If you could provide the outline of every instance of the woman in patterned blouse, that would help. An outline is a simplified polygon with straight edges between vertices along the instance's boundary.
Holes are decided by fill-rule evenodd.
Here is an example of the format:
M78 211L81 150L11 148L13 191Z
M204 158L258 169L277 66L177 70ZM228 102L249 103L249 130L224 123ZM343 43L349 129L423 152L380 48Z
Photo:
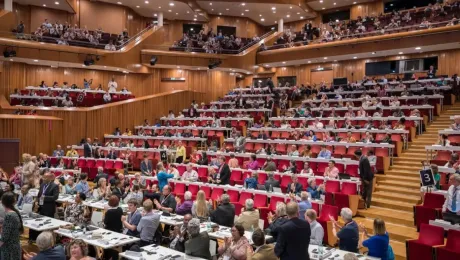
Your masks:
M76 197L75 198L75 203L69 204L66 209L64 213L65 218L64 216L65 221L72 223L79 224L85 223L86 221L85 216L86 216L85 212L86 206L83 205L83 201L86 199L86 195L83 193L77 193Z

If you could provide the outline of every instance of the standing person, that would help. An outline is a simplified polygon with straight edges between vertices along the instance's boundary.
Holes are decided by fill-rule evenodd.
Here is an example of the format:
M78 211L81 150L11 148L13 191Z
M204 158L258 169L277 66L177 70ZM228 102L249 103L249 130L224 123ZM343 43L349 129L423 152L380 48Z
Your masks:
M174 174L168 174L166 171L162 162L159 162L157 165L157 173L158 185L160 190L163 190L163 187L168 184L168 179L174 178Z
M278 260L278 257L275 255L274 250L274 245L272 244L266 244L264 232L260 229L256 229L253 233L252 236L252 240L256 249L253 253L252 251L252 247L250 245L247 250L246 260Z
M45 170L43 177L43 182L40 187L39 192L37 196L37 202L39 206L39 214L45 216L53 218L56 210L56 201L59 196L59 187L54 181L54 176L49 170Z
M311 232L309 223L304 220L299 219L298 216L299 213L298 204L292 201L287 204L286 208L286 212L289 220L279 228L277 242L274 250L276 255L282 260L296 260L300 259L305 260L310 260L308 250L310 239Z
M219 159L220 166L217 172L217 178L216 176L217 182L216 180L217 184L225 185L229 184L230 176L231 173L230 168L228 165L225 161L225 157L223 156L222 155Z
M179 164L184 162L186 158L186 149L182 142L183 141L178 141L178 146L176 152L176 163L180 163Z
M118 87L118 85L113 76L110 82L109 80L108 87L108 91L111 92L116 92Z
M91 142L91 139L89 138L87 138L86 141L83 146L84 150L84 157L88 158L89 157L93 157L93 150Z
M192 218L189 222L187 226L187 230L190 235L189 240L185 242L185 253L190 256L199 257L206 259L211 259L209 248L210 240L207 232L205 231L200 233L200 220L196 218Z
M2 196L1 200L2 204L5 209L6 213L3 224L2 229L0 241L0 245L1 259L10 260L20 260L22 259L21 255L20 236L24 229L23 226L22 219L19 212L15 207L15 196L12 192L7 192Z
M308 209L305 213L305 218L310 225L311 234L310 239L310 244L315 245L322 245L323 243L324 234L324 230L322 226L316 221L317 217L317 212L313 209Z
M160 223L160 218L161 214L155 213L153 211L153 203L150 199L143 202L143 206L144 210L142 214L142 217L138 224L137 229L140 235L140 247L149 245L153 243L153 239Z
M359 160L359 172L361 181L363 185L363 190L362 197L365 202L366 208L370 208L372 195L373 184L374 174L372 171L368 158L362 154L361 150L357 150L355 151L355 155Z
M460 175L458 174L454 174L453 177L448 178L450 182L451 178L452 178L452 185L448 188L445 202L444 203L442 209L443 215L443 219L446 221L450 222L451 224L455 224L460 223Z

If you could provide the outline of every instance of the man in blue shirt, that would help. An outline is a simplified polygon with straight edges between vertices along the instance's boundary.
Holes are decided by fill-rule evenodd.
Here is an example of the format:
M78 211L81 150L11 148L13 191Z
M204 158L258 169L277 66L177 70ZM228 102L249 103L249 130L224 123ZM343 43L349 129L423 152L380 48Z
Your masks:
M128 216L122 216L122 221L124 228L125 228L124 233L131 236L139 237L139 232L137 231L137 227L142 217L141 211L137 210L138 204L138 200L134 198L130 198L128 202Z
M312 205L308 199L308 193L304 191L302 191L300 196L301 200L298 204L299 210L299 218L305 220L305 213L307 210L312 208Z
M328 150L327 150L325 145L324 144L321 148L321 149L320 153L319 153L317 158L322 159L331 159L331 152Z
M86 173L82 173L80 176L80 180L75 187L75 189L78 193L82 193L89 197L91 196L91 194L89 186L87 182L87 175Z
M333 223L333 227L332 232L335 237L339 240L339 246L340 250L343 250L351 252L358 253L359 232L359 228L356 222L352 218L352 212L350 208L342 208L340 214L345 223L343 227L340 227L335 219L331 215L330 219ZM341 229L338 232L337 229Z
M246 188L251 189L257 189L258 182L257 179L257 174L256 172L252 172L252 174L250 178L246 178L245 182L246 186Z

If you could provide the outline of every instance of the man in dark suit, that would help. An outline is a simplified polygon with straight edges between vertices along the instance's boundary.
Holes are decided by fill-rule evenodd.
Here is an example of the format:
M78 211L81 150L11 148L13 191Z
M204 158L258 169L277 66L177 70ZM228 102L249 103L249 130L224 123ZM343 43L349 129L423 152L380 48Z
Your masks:
M211 212L210 217L211 217L211 221L218 224L223 226L232 227L234 224L235 213L235 209L234 205L230 204L230 198L228 194L223 194L220 200L220 204L215 210Z
M274 85L274 84L271 78L269 78L267 82L267 86L269 90L269 93L273 93Z
M436 77L436 70L433 65L431 65L427 73L428 78L430 78L431 79Z
M191 117L199 117L199 115L197 111L193 105L188 109L188 116Z
M117 159L117 156L114 150L112 149L111 148L107 154L106 158L109 159Z
M298 177L296 175L292 175L291 179L292 181L287 187L287 193L290 194L292 194L291 193L296 195L299 196L302 191L302 186L298 181Z
M107 173L104 173L103 168L104 167L98 167L97 169L98 171L95 177L93 182L97 185L95 186L98 187L98 185L99 179L104 178L105 178L108 183L108 177L109 177Z
M92 157L93 157L93 151L92 147L91 140L90 138L87 138L86 141L83 146L84 150L84 156L85 158Z
M362 197L365 202L367 208L369 208L371 203L373 184L374 174L370 165L370 163L368 159L364 154L363 156L361 150L356 150L355 153L356 158L359 159L359 172L361 181L363 186L362 193Z
M310 260L308 251L310 240L311 231L309 223L306 221L298 218L298 207L297 203L290 201L286 206L286 212L289 220L278 228L278 233L277 242L274 250L276 255L282 260Z
M265 183L265 190L272 192L275 187L279 188L280 187L280 183L275 178L274 180L273 173L271 172L268 173L268 178Z
M223 185L229 184L230 175L231 173L230 169L228 165L225 161L225 157L221 156L220 158L219 156L219 162L221 166L219 168L217 174L217 183Z
M59 189L58 185L54 183L54 175L48 170L50 169L45 169L43 177L43 182L40 187L39 192L37 196L38 210L39 214L50 217L54 218L54 216L56 209L56 201L59 196Z
M144 153L143 160L140 165L141 173L144 176L152 176L153 166L152 167L152 162L149 160L147 155L145 154Z

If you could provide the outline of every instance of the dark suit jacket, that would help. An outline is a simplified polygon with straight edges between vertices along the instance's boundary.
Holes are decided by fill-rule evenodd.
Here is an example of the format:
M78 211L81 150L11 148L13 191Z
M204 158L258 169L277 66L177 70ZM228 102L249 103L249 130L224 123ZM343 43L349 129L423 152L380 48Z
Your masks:
M185 253L188 255L202 258L207 259L211 259L210 251L209 249L210 239L207 232L202 232L195 237L191 237L188 241L185 242Z
M274 251L277 256L280 257L280 260L310 260L308 250L310 239L311 232L309 223L307 221L297 218L293 218L288 221L278 228L278 236Z
M222 168L220 172L220 177L221 183L219 184L224 185L229 184L229 181L231 172L229 167L228 164L225 163Z
M44 192L43 190L46 184L42 183L40 187L37 199L38 203L40 200L40 198L43 194L44 198L43 205L39 205L39 214L50 217L54 217L54 216L56 209L56 200L58 199L59 195L59 187L53 182L48 185L48 186Z
M125 198L127 194L126 195L123 188L119 189L117 188L113 188L112 191L112 195L113 195L117 196L120 200Z
M199 117L197 110L194 108L189 108L188 111L188 116L191 117ZM191 111L193 110L193 115L191 115Z
M265 183L265 189L268 191L270 187L271 184L273 189L274 188L276 187L279 188L280 186L280 185L279 181L278 181L274 179L273 180L267 179Z
M86 143L83 145L84 151L84 157L93 157L93 151L91 145L91 144Z
M361 180L372 181L374 177L374 175L371 168L370 163L367 157L362 155L359 161L359 170Z
M211 212L211 221L223 226L230 227L232 227L234 224L235 213L235 209L234 205L230 204L221 204L215 210Z
M295 192L293 193L298 194L300 194L302 191L302 185L299 183L298 182L295 186L295 191L292 191L290 188L292 183L289 183L287 187L287 193Z
M140 166L141 171L143 175L147 175L145 173L147 172L152 173L153 165L152 167L152 162L149 160L147 165L143 159Z
M115 152L111 153L109 152L106 157L108 159L117 159L117 156Z
M99 172L95 177L94 182L96 185L97 187L99 179L101 178L105 178L107 182L108 180L108 174L104 173L99 174Z

